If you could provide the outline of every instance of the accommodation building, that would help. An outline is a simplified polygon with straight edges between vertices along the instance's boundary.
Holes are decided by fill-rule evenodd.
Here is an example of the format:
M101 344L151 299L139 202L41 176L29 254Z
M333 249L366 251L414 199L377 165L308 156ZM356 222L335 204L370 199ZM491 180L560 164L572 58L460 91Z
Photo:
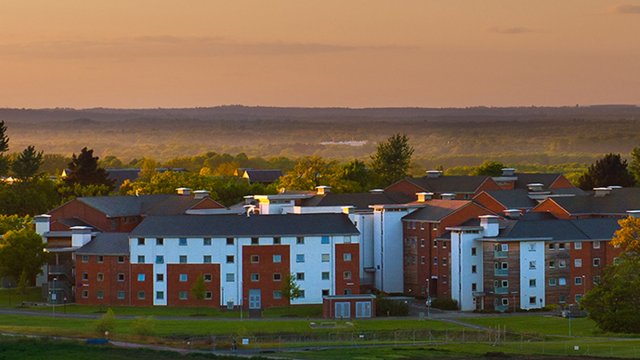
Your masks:
M572 219L579 218L602 217L614 217L619 218L628 216L628 211L638 210L640 207L640 188L622 188L614 186L597 188L593 192L586 196L554 198L548 198L531 210L535 212L548 212L559 218Z
M489 176L463 176L443 175L442 171L434 170L428 170L426 176L421 178L406 178L398 181L385 188L385 192L397 192L412 196L422 192L431 193L433 198L464 199L470 199L482 191L493 190L501 190L500 186Z

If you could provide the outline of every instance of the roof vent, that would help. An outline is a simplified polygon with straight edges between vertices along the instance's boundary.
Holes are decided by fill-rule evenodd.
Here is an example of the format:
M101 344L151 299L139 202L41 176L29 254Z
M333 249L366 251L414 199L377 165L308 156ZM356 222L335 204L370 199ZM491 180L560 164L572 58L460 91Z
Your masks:
M539 192L543 191L543 188L544 184L540 183L528 183L527 186L529 192Z
M456 194L454 193L442 193L441 196L442 199L445 200L454 200L456 196Z
M329 186L318 186L316 187L317 191L317 195L324 195L330 192L331 187Z
M416 193L417 198L417 202L424 202L432 199L434 194L431 192L420 192Z
M520 217L521 213L522 212L518 209L507 209L502 212L504 213L506 218L511 219L517 219Z
M439 170L428 170L426 171L428 179L429 178L437 178L441 177L443 172Z
M502 168L502 176L515 176L516 173L516 169L514 168Z
M208 190L196 190L192 193L194 193L194 199L203 199L207 197L209 197L210 193Z
M183 196L187 196L191 195L191 189L186 187L179 187L181 188L176 188L176 190L177 194Z
M602 197L606 196L610 194L612 190L610 187L598 187L593 189L595 198L596 197Z
M372 194L382 194L384 193L384 189L371 189L369 192Z

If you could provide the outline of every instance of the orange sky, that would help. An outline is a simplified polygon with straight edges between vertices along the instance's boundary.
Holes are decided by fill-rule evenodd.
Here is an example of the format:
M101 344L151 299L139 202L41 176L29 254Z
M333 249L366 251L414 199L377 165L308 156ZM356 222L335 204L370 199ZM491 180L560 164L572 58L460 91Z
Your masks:
M570 0L386 0L259 0L253 1L175 0L0 0L0 107L183 107L231 104L289 106L349 106L353 107L410 106L443 107L453 106L562 105L605 103L640 103L640 1Z

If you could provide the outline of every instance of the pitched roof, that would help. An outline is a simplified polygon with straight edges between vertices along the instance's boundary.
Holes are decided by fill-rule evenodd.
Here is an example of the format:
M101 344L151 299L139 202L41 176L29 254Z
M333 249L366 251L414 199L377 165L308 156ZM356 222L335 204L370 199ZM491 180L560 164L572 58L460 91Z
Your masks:
M167 216L153 216L145 218L130 234L134 237L166 237L195 236L228 237L279 236L348 235L358 235L358 231L346 214L334 214L292 214L270 215L255 215L248 217L244 215L189 215Z
M568 220L561 219L529 220L524 219L509 222L496 238L499 240L510 240L540 238L546 238L557 241L603 240L607 240L612 238L615 231L619 229L618 219L610 218L588 218L590 219Z
M640 210L640 188L622 188L620 189L613 189L608 195L598 197L591 195L586 196L564 197L552 198L556 203L571 214L617 214L626 215L627 210Z
M128 169L123 169L109 168L111 169L106 169L107 177L114 182L115 189L119 189L126 179L127 180L134 181L138 179L140 171L141 170L136 168Z
M129 248L128 233L98 233L92 240L77 250L77 254L82 255L129 255Z
M183 214L189 209L203 200L201 199L195 199L190 196L185 196L170 194L155 194L153 195L127 196L112 196L84 197L78 198L78 200L104 213L109 217L116 217L146 215L174 215Z
M439 221L461 208L473 202L469 200L445 200L435 199L433 200L429 200L425 202L425 206L403 217L403 220L435 221Z
M322 195L316 195L310 198L302 200L302 206L352 206L357 210L370 210L369 205L375 205L398 204L406 203L412 201L413 197L405 194L392 192L378 193L373 193L368 192L364 193L329 193Z
M278 180L282 175L282 171L278 169L247 169L243 175L246 175L251 182L266 183L272 183Z
M534 183L539 183L543 184L543 188L548 189L551 184L559 178L563 174L555 173L517 173L514 175L518 178L515 183L515 189L527 189L527 185Z
M431 177L427 176L419 178L406 178L405 180L427 191L438 193L474 193L490 176L467 176L447 175L443 175L438 177Z
M530 198L527 190L521 189L515 189L513 190L498 190L484 191L489 195L508 209L524 209L533 208L538 202Z

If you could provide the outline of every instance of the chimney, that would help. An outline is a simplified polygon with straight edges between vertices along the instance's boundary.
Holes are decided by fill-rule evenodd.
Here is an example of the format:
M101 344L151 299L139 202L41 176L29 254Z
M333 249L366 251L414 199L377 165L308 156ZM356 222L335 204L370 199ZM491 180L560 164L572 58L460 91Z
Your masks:
M520 217L521 213L522 212L518 209L507 209L502 212L504 213L506 218L511 219L517 219Z
M438 178L442 176L442 171L438 170L428 170L426 171L427 175L427 178Z
M192 193L194 193L194 199L202 199L208 197L209 197L210 192L207 190L196 190Z
M640 218L640 210L629 210L625 212L630 215L628 216L636 218Z
M446 200L454 200L456 196L456 194L454 193L442 193L441 195L441 199Z
M543 191L543 188L544 184L540 183L528 183L527 186L529 192L539 192Z
M594 197L602 197L606 196L610 194L612 190L610 187L598 187L593 189L594 193Z
M371 189L369 192L372 194L382 194L384 193L384 189Z
M179 187L181 188L176 188L176 190L177 194L183 196L187 196L191 195L191 189L186 187Z
M515 176L516 169L514 168L502 168L502 176L505 177L511 177Z
M488 237L492 237L497 236L499 232L499 228L498 217L494 215L479 215L480 222L480 226L483 228L484 232L483 236Z
M74 226L70 228L72 233L72 247L81 247L91 241L92 235L92 228L85 226Z
M40 215L34 216L35 228L36 233L42 236L45 233L50 231L50 222L51 216L47 214L44 214Z
M348 215L352 213L354 208L354 206L346 206L342 207L342 209L343 213Z
M252 195L248 195L243 197L244 199L244 201L245 205L252 204L253 200L254 200L254 196Z
M324 195L329 193L331 188L330 186L318 186L316 187L317 191L317 195Z
M431 192L420 192L416 193L417 198L417 202L425 202L432 199L434 194Z

